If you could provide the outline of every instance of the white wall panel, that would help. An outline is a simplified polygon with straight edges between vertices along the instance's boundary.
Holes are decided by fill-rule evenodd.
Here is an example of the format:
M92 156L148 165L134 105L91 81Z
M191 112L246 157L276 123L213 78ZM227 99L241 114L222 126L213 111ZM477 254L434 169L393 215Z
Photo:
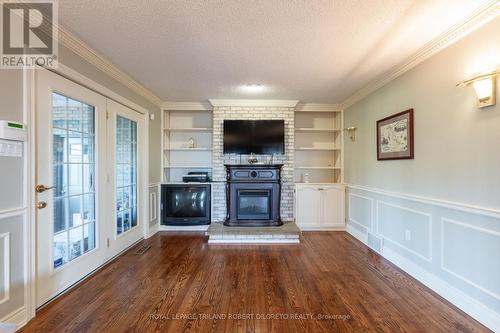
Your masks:
M441 220L442 225L441 242L441 268L447 272L469 284L471 287L476 288L490 295L500 301L500 232L490 230L447 218Z
M11 273L10 268L10 255L11 257L10 248L10 234L11 233L7 232L0 235L0 304L5 303L10 300L10 277Z
M412 254L430 262L432 261L432 234L431 230L432 216L426 212L420 211L406 207L393 204L383 201L377 201L377 214L376 218L377 224L377 233L381 235L384 239L393 243ZM409 238L406 238L408 233Z
M15 310L24 307L25 303L24 266L24 226L26 218L26 210L20 210L13 213L3 214L0 211L0 321Z
M354 223L366 228L371 228L373 223L373 218L372 220L373 212L373 199L368 197L357 194L349 193L348 199L349 201L349 215L350 222Z
M351 185L347 187L349 202L347 231L366 244L368 232L384 238L381 254L456 305L491 328L500 328L500 212L477 209L456 203L445 203L428 198L393 193L382 190ZM412 235L409 241L405 236L407 230ZM369 209L372 202L374 209Z

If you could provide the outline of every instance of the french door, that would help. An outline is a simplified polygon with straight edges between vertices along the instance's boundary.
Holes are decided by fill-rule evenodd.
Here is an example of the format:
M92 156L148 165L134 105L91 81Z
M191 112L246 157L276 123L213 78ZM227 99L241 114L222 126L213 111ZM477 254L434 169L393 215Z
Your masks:
M136 112L109 100L103 96L47 70L38 70L36 80L37 181L36 189L37 195L37 307L42 305L102 265L109 259L138 240L143 236L140 215L142 208L139 198L143 194L140 188L138 161L142 152L142 117Z
M112 202L109 218L113 223L109 231L111 235L109 244L112 252L119 253L144 235L143 228L139 221L142 214L142 206L138 203L144 194L141 179L143 158L141 149L143 142L143 118L139 113L109 99L107 103L108 117L108 156L110 160L108 172L110 176L110 192L108 196Z

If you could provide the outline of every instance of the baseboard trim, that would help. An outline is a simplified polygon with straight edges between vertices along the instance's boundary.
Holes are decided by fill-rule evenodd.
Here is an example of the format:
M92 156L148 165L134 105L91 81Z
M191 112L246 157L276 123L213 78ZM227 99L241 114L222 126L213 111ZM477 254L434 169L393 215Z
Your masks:
M496 312L457 289L443 280L423 269L414 263L391 250L383 246L381 255L385 258L420 282L463 311L490 329L495 332L500 332L500 313ZM367 246L367 237L365 237L358 231L348 225L347 232Z
M25 306L22 307L12 312L0 320L0 322L15 324L17 329L18 330L27 324L27 310Z
M301 240L297 239L252 239L254 240L246 239L210 239L209 237L208 243L211 244L233 244L237 245L252 244L299 244Z
M148 233L147 238L150 238L156 234L159 230L159 225L157 224L156 224L151 227L150 225L149 231L149 235Z
M357 239L361 242L368 246L367 244L368 242L368 236L359 231L348 224L346 228L346 232L350 234L352 236Z

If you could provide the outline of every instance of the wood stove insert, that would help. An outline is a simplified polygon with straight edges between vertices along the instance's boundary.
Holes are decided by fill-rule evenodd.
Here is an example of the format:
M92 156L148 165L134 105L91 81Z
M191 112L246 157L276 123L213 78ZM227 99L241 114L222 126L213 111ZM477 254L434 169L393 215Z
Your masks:
M282 225L280 214L281 184L281 172L282 164L275 164L271 165L225 165L227 174L226 194L227 210L227 216L224 225L229 226L278 226Z

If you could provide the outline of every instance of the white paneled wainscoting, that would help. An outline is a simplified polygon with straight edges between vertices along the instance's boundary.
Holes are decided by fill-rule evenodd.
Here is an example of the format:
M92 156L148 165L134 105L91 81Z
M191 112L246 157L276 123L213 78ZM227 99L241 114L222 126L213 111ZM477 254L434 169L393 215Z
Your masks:
M147 234L147 238L151 237L157 232L159 228L160 219L160 183L150 183L148 187L148 199L149 215L148 213L149 219L149 229Z
M27 263L25 254L27 250L26 243L25 234L28 218L28 212L27 208L17 208L13 209L0 211L0 322L6 322L14 324L19 328L25 324L28 318L27 309L28 291L26 287L27 273Z
M356 185L347 185L347 231L403 270L494 331L500 331L500 211L481 207L398 193Z

